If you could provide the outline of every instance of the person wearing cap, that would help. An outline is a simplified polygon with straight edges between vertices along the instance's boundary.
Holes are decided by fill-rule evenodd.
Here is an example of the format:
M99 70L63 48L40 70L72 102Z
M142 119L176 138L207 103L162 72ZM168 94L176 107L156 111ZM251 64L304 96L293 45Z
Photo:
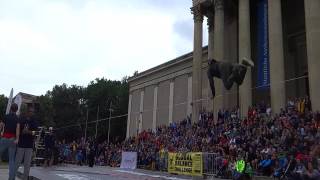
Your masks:
M27 180L29 175L31 163L32 156L33 152L34 140L35 131L37 130L38 126L38 124L33 115L34 112L32 107L28 108L24 105L22 105L20 110L21 114L19 120L20 118L20 127L21 125L20 131L20 135L16 157L15 165L16 171L17 171L22 162L23 159L24 161L24 167L23 180Z
M14 103L11 106L9 114L5 115L3 121L0 121L0 126L3 130L2 138L0 140L0 160L1 162L2 153L6 150L8 149L9 155L9 180L14 180L15 178L15 158L16 146L19 142L20 124L17 116L16 113L18 109L18 105Z

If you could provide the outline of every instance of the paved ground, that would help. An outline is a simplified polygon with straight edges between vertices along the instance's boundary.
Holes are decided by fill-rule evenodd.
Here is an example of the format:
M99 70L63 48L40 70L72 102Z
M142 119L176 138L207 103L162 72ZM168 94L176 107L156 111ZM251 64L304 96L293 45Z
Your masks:
M37 179L54 180L112 180L191 180L191 177L170 175L166 173L162 172L157 172L141 170L133 170L135 171L128 170L124 170L117 168L103 167L95 166L94 168L75 166L67 165L69 166L59 167L46 168L38 167L33 167L31 170L30 175L39 178ZM22 168L18 171L22 172Z
M93 168L91 168L84 166L65 165L67 166L51 167L52 168L32 167L31 170L30 175L36 177L37 179L50 180L190 180L195 179L199 180L203 178L198 177L180 176L171 175L165 172L159 172L143 170L122 170L124 169L106 167L96 166ZM7 167L0 165L0 180L8 180L8 172ZM269 180L272 178L260 177L256 177L254 179L265 180ZM23 173L23 168L20 168L19 171ZM207 178L213 180L217 178Z
M0 168L0 180L7 180L8 178L8 171L9 170L5 169Z
M8 175L9 171L8 173L8 167L5 165L0 165L0 180L8 180ZM16 180L19 180L19 178L16 178Z

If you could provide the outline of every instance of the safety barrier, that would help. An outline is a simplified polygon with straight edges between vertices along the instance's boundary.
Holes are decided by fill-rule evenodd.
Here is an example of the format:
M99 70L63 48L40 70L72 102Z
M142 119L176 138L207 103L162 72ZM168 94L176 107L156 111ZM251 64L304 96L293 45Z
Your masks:
M158 162L156 163L156 167L161 171L166 171L167 173L168 169L168 152L159 152L158 155Z
M201 152L191 152L187 153L169 153L168 160L168 172L174 174L179 174L193 176L203 176L203 157Z
M222 163L223 158L218 154L216 153L209 153L206 152L202 153L202 174L205 176L213 176L217 174L220 166ZM156 170L169 172L168 171L169 157L169 153L167 152L158 152L157 155L155 164Z
M203 175L208 176L212 176L217 174L218 172L219 167L219 163L222 163L222 157L218 155L220 154L214 153L203 153Z

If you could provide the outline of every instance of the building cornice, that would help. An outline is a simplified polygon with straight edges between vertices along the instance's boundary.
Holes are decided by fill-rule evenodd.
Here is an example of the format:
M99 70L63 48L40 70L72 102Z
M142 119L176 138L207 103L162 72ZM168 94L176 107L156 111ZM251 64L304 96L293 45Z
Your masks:
M173 66L178 64L183 63L188 60L191 60L193 56L193 52L188 52L190 53L185 54L174 59L159 65L147 70L137 74L138 75L129 78L128 81L129 83L145 77L156 73ZM203 48L203 54L207 53L208 49L208 47L206 46L204 47Z

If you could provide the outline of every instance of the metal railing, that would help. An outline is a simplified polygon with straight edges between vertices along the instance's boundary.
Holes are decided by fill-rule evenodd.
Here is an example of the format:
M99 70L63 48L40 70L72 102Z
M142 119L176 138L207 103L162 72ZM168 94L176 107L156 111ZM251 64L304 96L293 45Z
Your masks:
M157 155L156 165L156 169L160 171L168 171L168 152L158 152Z
M220 163L221 165L222 161L223 158L216 153L203 153L203 175L210 176L216 175L218 173L219 165Z

